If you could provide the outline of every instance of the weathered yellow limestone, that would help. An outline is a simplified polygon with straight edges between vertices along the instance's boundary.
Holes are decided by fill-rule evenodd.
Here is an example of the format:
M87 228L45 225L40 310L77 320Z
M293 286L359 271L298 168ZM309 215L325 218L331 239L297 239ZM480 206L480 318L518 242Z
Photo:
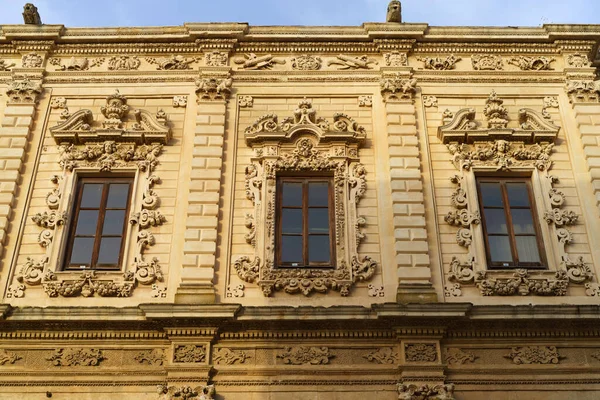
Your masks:
M42 24L35 7L27 6L24 25L0 25L0 316L0 399L78 398L119 399L468 399L596 399L600 376L600 332L598 328L600 288L600 85L598 80L600 25L548 25L524 28L439 27L401 22L399 1L390 3L388 22L348 27L251 26L239 23L187 23L181 26L137 28L76 28ZM336 267L316 270L274 268L275 177L282 172L296 174L326 171L335 177ZM62 271L77 176L131 176L135 177L121 271ZM548 268L532 270L488 270L475 178L480 175L529 177Z

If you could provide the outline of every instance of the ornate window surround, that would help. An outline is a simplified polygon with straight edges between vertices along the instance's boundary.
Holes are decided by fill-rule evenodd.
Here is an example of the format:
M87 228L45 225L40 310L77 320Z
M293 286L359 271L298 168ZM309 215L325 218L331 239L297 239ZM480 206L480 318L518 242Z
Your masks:
M446 109L443 116L443 125L438 128L438 137L442 143L446 144L458 173L450 179L457 186L451 197L453 209L445 217L446 223L458 227L456 238L459 245L467 249L467 254L453 257L446 275L449 282L445 288L445 295L449 297L462 296L461 285L476 285L483 296L504 295L565 296L570 283L585 283L593 277L590 269L581 258L572 260L565 247L572 242L572 235L566 226L576 223L577 215L573 212L562 209L565 202L565 195L554 187L559 179L548 172L552 169L551 153L560 128L534 110L524 108L519 111L519 127L508 128L509 116L502 100L493 91L487 100L484 112L488 127L482 127L475 119L475 109L461 109L454 115ZM488 270L483 229L481 225L475 177L480 175L513 176L530 177L535 199L535 210L540 220L541 234L546 247L547 270L512 269L508 270Z
M366 172L359 158L359 149L366 140L366 131L347 115L340 113L334 114L333 123L317 116L311 102L305 98L299 104L293 115L279 122L277 115L269 114L260 118L245 130L246 144L253 149L254 155L245 170L246 177L245 184L247 198L254 204L254 213L246 216L246 226L249 230L245 240L254 247L253 257L243 256L234 260L233 266L240 278L245 282L258 284L265 296L270 296L274 291L283 290L288 293L301 293L307 295L314 291L324 293L331 289L339 291L342 296L348 296L353 283L370 279L374 274L378 264L368 256L360 258L358 253L359 245L365 234L360 229L366 224L366 218L357 214L357 205L366 191ZM301 174L322 171L333 172L334 185L335 235L337 265L332 269L302 268L275 268L275 212L276 180L277 172Z
M46 253L37 260L30 258L17 270L16 281L9 290L11 297L23 297L26 287L41 285L49 297L91 297L95 295L102 297L130 297L137 284L152 285L155 292L160 289L155 283L164 280L158 259L144 257L144 250L154 244L154 237L150 229L166 222L166 218L159 212L160 198L153 188L161 180L154 172L164 145L169 143L172 136L166 114L161 109L155 116L144 110L133 110L135 122L126 119L129 109L127 98L117 92L109 96L101 110L105 118L101 123L95 122L91 110L80 110L71 115L66 108L61 114L62 123L48 129L57 144L62 175L53 175L51 181L56 185L46 196L47 211L32 216L31 220L41 228L38 242ZM79 271L61 271L68 230L62 227L71 220L72 202L79 177L99 176L98 173L133 176L133 191L131 197L129 224L126 234L122 269L118 271L98 271L90 269Z

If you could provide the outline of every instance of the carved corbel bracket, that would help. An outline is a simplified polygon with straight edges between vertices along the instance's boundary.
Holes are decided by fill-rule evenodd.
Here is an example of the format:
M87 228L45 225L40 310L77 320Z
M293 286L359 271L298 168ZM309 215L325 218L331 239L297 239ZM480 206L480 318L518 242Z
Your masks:
M380 81L380 88L384 101L404 101L413 102L417 89L417 80L409 76L398 73L393 76L384 76Z
M566 86L565 91L569 97L571 103L596 103L600 102L600 81L588 80L568 80Z
M42 87L40 82L26 78L24 79L14 79L9 82L6 90L7 102L9 104L35 104L39 95L42 93Z
M199 78L195 81L196 87L195 91L198 97L198 101L212 101L221 100L226 101L230 98L233 79L229 74L223 76L221 75L214 75L201 74Z

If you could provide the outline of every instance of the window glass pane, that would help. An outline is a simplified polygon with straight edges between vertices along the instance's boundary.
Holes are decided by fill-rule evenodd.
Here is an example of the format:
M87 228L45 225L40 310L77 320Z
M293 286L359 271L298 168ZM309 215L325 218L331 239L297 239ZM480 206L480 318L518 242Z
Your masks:
M518 183L507 183L506 187L508 194L509 202L511 207L517 207L521 206L528 207L530 206L528 189L526 183Z
M282 233L287 234L301 234L303 225L302 216L302 209L282 209L282 216L281 220L282 228Z
M532 215L530 209L511 209L512 222L515 235L516 234L535 234Z
M540 261L539 253L538 248L537 241L535 236L519 236L521 237L516 237L517 251L519 262L535 263L539 263Z
M484 207L502 207L503 205L500 185L499 183L481 182L480 185L480 190Z
M111 237L107 238L106 237L101 239L101 241L97 264L102 264L117 265L120 253L121 240L120 236L115 238Z
M282 186L282 206L295 206L302 207L302 183L298 182L284 182Z
M78 214L78 218L76 230L74 235L82 236L91 235L95 235L97 226L99 210L80 210Z
M129 184L110 184L106 208L126 208L128 199L129 191Z
M89 184L84 184L84 186L81 201L81 208L99 208L102 196L103 184Z
M75 266L84 265L88 267L90 266L91 262L94 243L94 238L75 238L74 241L70 259L70 264Z
M309 206L328 206L329 193L328 186L329 188L328 182L310 182L308 186L309 186Z
M329 236L321 235L316 236L309 236L309 263L326 263L330 261L330 240Z
M508 264L512 263L512 257L510 247L509 238L506 236L489 236L488 238L490 247L491 261L496 262L505 262Z
M309 210L309 219L308 223L309 233L329 234L329 212L327 208L314 208Z
M489 234L504 234L508 233L507 229L506 218L503 209L484 209L485 222L488 235Z
M104 223L103 224L102 235L119 235L119 236L123 234L123 230L125 219L125 210L107 210L105 213Z
M282 236L281 251L281 259L282 263L290 264L290 262L292 266L303 266L302 241L302 236Z

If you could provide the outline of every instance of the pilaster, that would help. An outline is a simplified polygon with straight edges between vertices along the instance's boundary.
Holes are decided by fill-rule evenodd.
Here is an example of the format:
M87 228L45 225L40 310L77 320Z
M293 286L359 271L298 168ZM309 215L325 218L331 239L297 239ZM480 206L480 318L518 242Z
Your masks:
M426 227L424 197L417 131L416 112L414 101L416 90L416 80L407 73L397 72L395 76L383 77L381 84L386 109L393 211L393 217L398 284L397 301L402 302L436 302L437 297L431 283L431 276Z
M213 281L215 270L219 203L224 150L224 139L227 101L230 94L231 80L227 70L220 69L202 74L196 83L198 99L189 199L184 247L184 259L182 271L182 280L176 294L176 303L213 303L215 299L215 291Z

